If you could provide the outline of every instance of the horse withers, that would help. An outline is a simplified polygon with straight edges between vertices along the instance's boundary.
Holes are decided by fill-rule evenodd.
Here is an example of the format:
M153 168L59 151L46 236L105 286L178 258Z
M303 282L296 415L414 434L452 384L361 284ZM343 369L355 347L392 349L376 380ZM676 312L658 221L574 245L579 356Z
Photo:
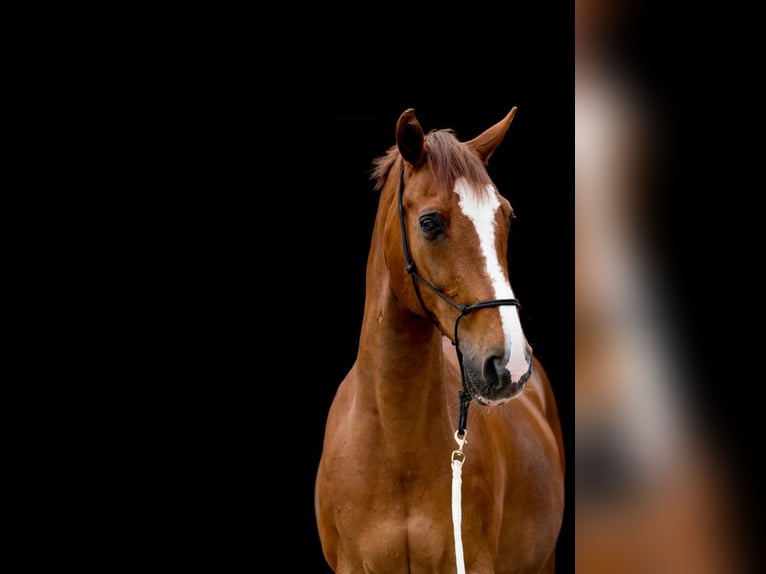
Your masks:
M485 166L505 135L517 110L513 108L503 119L473 139L463 142L449 129L424 132L412 108L402 113L396 125L395 145L373 162L372 179L380 195L367 264L365 304L356 360L338 388L329 411L315 489L315 509L322 550L331 569L338 574L395 572L440 574L464 570L473 574L554 573L555 548L562 522L564 503L564 451L556 403L548 377L523 334L518 305L509 281L507 248L512 207L494 186ZM450 466L457 439L461 439L462 471L458 503L462 513L456 530L453 515L455 476Z

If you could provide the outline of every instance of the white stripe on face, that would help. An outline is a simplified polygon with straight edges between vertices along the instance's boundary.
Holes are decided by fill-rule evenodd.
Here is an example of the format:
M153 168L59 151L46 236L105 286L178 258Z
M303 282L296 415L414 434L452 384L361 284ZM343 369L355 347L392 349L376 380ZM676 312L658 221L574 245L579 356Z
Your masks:
M514 298L514 294L501 266L496 246L495 217L500 205L494 186L489 185L485 193L477 193L470 186L465 178L458 178L455 183L454 191L459 196L459 205L462 211L474 225L479 238L481 252L485 259L486 273L492 284L495 299ZM526 351L526 343L523 333L517 307L508 305L498 306L500 314L505 338L505 354L503 359L511 375L513 383L517 381L530 369Z

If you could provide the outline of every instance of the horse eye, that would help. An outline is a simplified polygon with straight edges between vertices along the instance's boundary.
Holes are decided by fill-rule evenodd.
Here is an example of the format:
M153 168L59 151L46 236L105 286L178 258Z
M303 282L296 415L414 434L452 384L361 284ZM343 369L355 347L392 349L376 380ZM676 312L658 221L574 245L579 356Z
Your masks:
M420 218L420 227L422 231L429 240L434 238L443 231L443 223L440 217L434 214L430 215L426 215Z

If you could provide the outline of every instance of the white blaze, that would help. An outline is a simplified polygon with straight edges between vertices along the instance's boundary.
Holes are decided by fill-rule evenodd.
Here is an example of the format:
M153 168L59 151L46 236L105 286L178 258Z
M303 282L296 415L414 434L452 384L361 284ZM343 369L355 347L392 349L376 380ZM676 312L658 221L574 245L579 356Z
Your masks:
M455 183L454 191L458 195L460 208L473 224L479 237L481 253L485 257L486 273L492 284L495 299L515 298L512 288L503 271L496 248L495 216L500 204L495 188L490 184L483 194L475 192L464 178L458 178ZM498 307L500 313L505 339L505 354L503 359L511 375L513 382L517 382L530 368L526 353L526 344L522 329L517 306L503 305Z

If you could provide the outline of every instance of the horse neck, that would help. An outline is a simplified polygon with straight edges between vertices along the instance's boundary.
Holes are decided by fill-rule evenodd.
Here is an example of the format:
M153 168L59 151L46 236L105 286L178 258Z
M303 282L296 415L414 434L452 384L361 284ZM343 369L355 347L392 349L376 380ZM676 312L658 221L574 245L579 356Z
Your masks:
M367 288L356 370L358 386L355 396L379 416L381 428L399 429L399 438L413 448L413 437L422 437L425 442L441 425L445 436L451 436L451 427L445 390L445 366L442 348L442 335L430 320L412 312L399 302L390 288L391 281L383 254L382 219L379 215L375 227L367 266Z

